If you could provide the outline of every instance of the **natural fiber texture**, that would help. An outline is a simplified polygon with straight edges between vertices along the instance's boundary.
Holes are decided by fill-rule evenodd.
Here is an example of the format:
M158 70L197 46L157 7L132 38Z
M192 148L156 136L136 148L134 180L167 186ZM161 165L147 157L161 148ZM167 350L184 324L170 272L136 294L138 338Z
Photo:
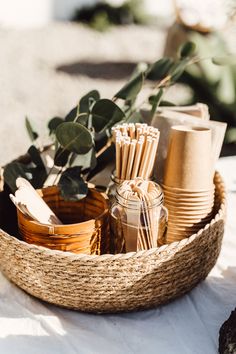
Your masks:
M69 251L74 253L93 254L101 254L106 253L110 250L109 239L109 222L108 199L106 195L90 188L87 197L79 201L65 201L60 194L58 187L52 186L40 190L39 193L53 211L65 224L63 225L51 225L41 224L31 219L18 210L18 221L19 231L24 241L40 246L43 246L54 250Z
M219 254L224 230L225 208L225 195L224 188L220 175L216 174L215 178L216 192L216 199L215 204L216 214L213 220L195 235L181 241L149 250L125 254L96 256L78 255L67 252L55 251L22 242L3 231L0 232L0 264L2 270L10 280L29 293L41 299L57 305L77 310L100 313L105 312L112 312L129 311L153 307L167 302L189 291L207 276L209 272L215 264Z

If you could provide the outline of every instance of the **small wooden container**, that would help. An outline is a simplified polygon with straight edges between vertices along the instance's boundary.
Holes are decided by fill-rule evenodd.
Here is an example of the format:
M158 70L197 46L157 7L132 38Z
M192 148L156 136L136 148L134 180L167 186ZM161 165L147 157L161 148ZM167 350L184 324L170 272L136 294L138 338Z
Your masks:
M108 197L104 194L99 192L94 189L89 189L87 197L79 201L66 201L61 197L59 188L56 186L51 186L38 191L38 192L49 206L65 225L50 225L42 224L29 218L18 210L18 225L20 234L23 240L29 243L49 248L54 250L69 251L74 253L93 254L99 255L105 253L109 253L110 249L108 201Z

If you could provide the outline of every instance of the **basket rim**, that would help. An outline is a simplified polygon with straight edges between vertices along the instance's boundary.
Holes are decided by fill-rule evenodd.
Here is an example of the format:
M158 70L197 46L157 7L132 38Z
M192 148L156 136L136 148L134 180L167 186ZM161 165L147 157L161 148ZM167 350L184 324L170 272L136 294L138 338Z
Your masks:
M61 258L68 258L72 260L94 261L98 261L115 260L121 259L123 260L132 258L137 258L151 255L157 252L159 253L163 251L178 249L178 247L183 247L190 243L202 234L202 232L209 228L220 219L224 218L226 209L226 195L225 186L222 178L220 174L216 170L215 176L220 180L219 184L222 186L222 199L217 213L213 219L201 229L196 233L187 238L185 238L180 241L176 241L172 243L162 245L162 246L136 252L123 253L115 254L91 255L83 254L76 254L69 252L65 252L57 250L53 250L46 248L42 246L38 246L33 244L29 244L19 239L14 236L9 234L0 228L0 235L4 237L13 239L17 244L27 246L29 249L37 251L39 253L43 253L49 256L57 256Z

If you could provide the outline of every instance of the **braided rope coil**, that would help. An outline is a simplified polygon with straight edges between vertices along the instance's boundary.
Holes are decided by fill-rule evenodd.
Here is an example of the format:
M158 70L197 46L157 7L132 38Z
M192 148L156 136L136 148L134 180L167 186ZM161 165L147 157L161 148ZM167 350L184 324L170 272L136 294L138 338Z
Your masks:
M215 264L220 252L224 229L226 207L225 188L220 175L216 172L215 177L216 194L214 219L196 234L187 239L145 251L113 255L108 254L102 255L78 255L67 252L56 251L26 243L0 230L0 266L2 271L10 280L28 293L42 300L64 307L87 312L102 313L107 312L111 313L143 309L157 306L173 300L189 291L206 277Z

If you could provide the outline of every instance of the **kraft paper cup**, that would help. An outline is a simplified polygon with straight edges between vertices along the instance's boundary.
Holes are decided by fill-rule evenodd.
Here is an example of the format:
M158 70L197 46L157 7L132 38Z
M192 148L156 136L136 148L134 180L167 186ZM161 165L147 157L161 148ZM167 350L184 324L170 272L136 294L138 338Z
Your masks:
M213 185L213 163L211 145L211 130L207 128L186 126L173 126L171 130L169 142L163 182L164 186L191 191L211 190Z
M193 210L189 210L185 208L183 209L184 208L173 207L165 203L165 207L167 207L170 217L175 215L178 216L194 216L192 217L201 216L206 216L212 212L212 207L207 208L200 210L197 209Z
M181 194L192 195L208 195L215 191L215 186L213 185L208 189L196 190L186 189L176 188L164 185L163 183L162 185L162 189L167 192L172 194L183 195Z
M177 200L182 200L198 202L214 199L214 192L208 194L202 195L192 194L194 195L186 194L176 194L168 192L164 190L164 197L167 198Z
M172 204L172 203L175 204L180 205L178 204L195 205L208 205L212 203L214 203L215 195L204 198L176 198L168 195L164 195L164 200L169 203Z
M205 202L203 203L185 202L182 202L170 200L166 198L165 199L165 204L167 207L170 206L174 208L176 208L185 210L204 210L208 208L212 208L214 204L214 200Z
M212 218L212 214L208 215L210 216L205 217L201 217L201 216L198 218L188 217L190 218L182 217L176 217L170 216L167 222L174 223L177 225L182 223L189 224L195 224L206 223L210 222Z
M178 227L198 227L208 223L211 219L210 218L208 219L190 220L179 220L172 219L168 220L168 225L171 227L177 226Z

